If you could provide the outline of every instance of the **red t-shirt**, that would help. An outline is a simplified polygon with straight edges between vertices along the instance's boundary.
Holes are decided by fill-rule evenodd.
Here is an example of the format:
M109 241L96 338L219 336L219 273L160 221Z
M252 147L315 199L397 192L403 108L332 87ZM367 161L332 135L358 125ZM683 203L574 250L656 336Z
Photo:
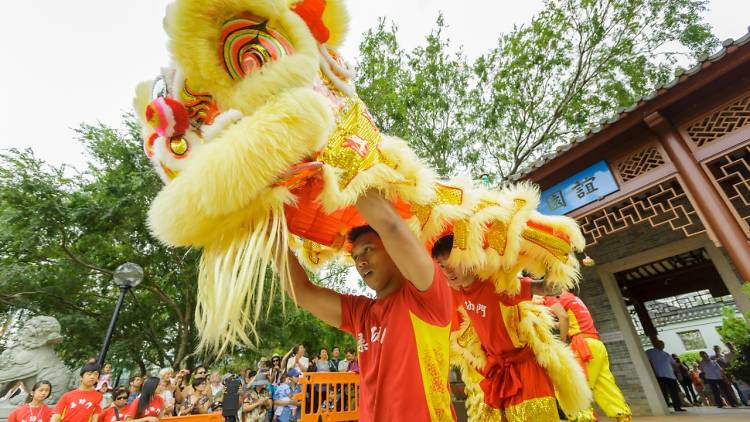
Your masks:
M499 356L505 352L511 351L517 348L510 339L519 337L517 332L509 332L504 321L512 317L516 321L520 321L520 311L516 308L501 309L500 304L510 307L531 299L532 295L531 286L531 279L524 277L521 281L521 288L519 294L513 296L497 293L494 284L488 281L476 281L466 288L456 291L456 297L468 315L486 353L493 356ZM503 312L507 313L504 317Z
M592 316L583 301L572 293L566 292L559 296L546 296L544 299L544 305L550 307L556 303L560 303L567 313L569 318L569 326L568 335L571 337L581 333L594 335L598 336L598 332L595 327Z
M363 422L397 421L407 419L411 422L434 421L455 421L448 386L449 360L449 337L452 314L450 289L440 269L436 265L432 284L428 290L421 292L410 282L406 282L400 290L382 299L372 299L363 296L341 295L342 320L341 329L352 334L358 341L358 359L360 370L360 397L359 420Z
M129 418L136 419L151 416L160 417L164 406L164 401L161 395L156 394L151 400L148 405L144 410L142 415L136 416L140 399L140 397L136 398L127 408L125 413Z
M98 422L114 422L120 420L125 420L125 413L128 407L119 410L113 405L103 410L101 414L98 419Z
M100 403L102 402L102 394L94 390L85 391L78 389L63 394L57 403L53 414L60 414L60 422L87 422L91 421L93 415L97 415L101 413Z
M25 404L16 408L8 417L7 422L49 422L52 412L52 410L47 405L43 404L39 407L32 408L29 404Z

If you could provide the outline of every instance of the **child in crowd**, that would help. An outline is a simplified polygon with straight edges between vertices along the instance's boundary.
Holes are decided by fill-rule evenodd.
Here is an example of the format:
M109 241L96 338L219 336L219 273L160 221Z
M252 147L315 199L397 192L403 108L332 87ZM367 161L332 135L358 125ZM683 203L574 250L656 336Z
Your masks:
M33 387L27 398L25 403L14 410L8 417L7 422L49 422L52 411L44 402L50 395L52 386L49 381L42 380L36 383Z

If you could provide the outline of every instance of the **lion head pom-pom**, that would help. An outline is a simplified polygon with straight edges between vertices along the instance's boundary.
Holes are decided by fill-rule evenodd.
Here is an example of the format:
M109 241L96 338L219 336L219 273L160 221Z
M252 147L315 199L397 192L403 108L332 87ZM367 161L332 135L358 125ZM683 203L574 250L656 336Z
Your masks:
M188 113L184 106L177 100L167 97L158 97L147 106L145 116L148 123L159 136L169 138L184 134L188 127L189 123L189 118Z

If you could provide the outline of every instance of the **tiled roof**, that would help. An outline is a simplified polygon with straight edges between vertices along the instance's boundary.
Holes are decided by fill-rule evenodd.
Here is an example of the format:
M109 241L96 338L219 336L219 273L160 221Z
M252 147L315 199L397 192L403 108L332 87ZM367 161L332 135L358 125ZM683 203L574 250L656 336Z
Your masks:
M680 84L685 82L705 68L720 60L726 56L729 49L733 47L738 47L750 42L750 27L747 34L736 40L730 38L722 42L722 48L713 54L699 58L699 62L689 69L685 70L680 68L676 70L674 78L662 85L657 87L636 101L630 106L621 109L608 119L603 119L597 124L588 128L583 135L571 139L568 143L560 145L553 151L546 154L511 177L514 181L522 179L527 175L581 143L623 118L632 112L640 108L661 94Z

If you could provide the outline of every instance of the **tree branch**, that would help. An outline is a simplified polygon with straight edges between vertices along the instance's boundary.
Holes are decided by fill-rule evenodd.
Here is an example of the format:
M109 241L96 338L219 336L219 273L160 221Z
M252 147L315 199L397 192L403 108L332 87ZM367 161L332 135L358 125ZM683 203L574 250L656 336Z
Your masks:
M81 266L110 276L114 275L114 271L102 268L90 263L89 263L78 257L68 248L67 243L67 235L63 227L60 228L61 238L61 242L60 246L64 253L76 263Z

